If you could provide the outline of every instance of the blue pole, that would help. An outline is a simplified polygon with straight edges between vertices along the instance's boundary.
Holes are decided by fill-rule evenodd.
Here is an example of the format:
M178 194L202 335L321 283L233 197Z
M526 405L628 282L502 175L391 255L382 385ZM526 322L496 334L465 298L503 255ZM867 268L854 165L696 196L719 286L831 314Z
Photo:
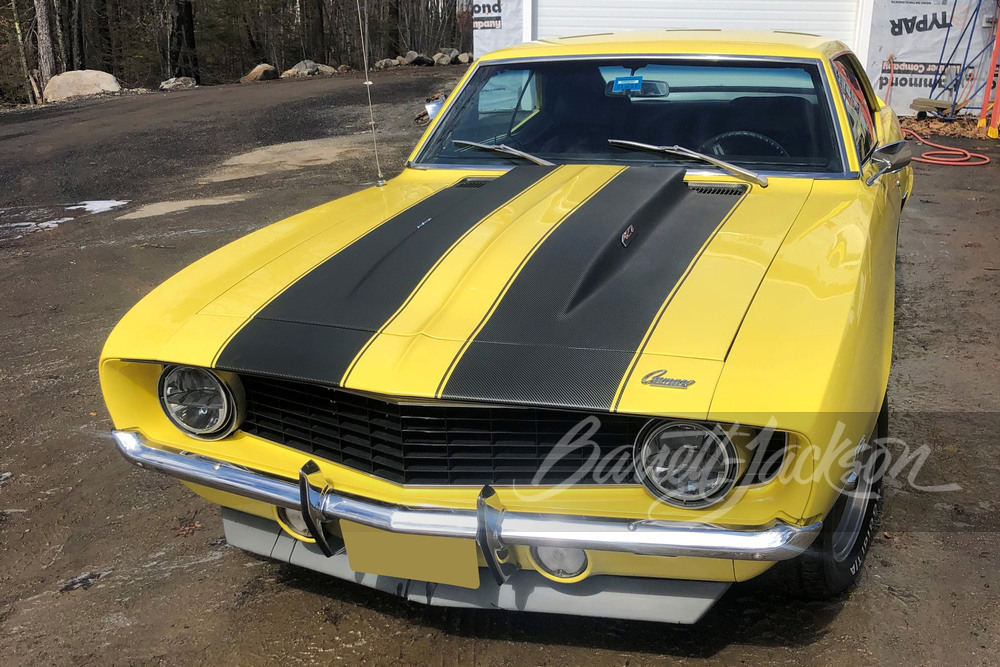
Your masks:
M936 90L939 79L941 66L944 61L944 54L949 40L952 22L954 18L958 0L954 0L951 12L952 21L949 22L938 63L939 71L931 87L930 95L933 99L933 95Z
M961 81L969 63L968 59L971 48L971 44L975 31L973 27L969 32L966 49L963 59L962 67L959 72L955 86L955 93L949 117L954 119L955 113L955 109L958 102L958 96L961 90ZM982 0L978 0L976 7L970 20L966 27L974 26L978 19L982 4Z

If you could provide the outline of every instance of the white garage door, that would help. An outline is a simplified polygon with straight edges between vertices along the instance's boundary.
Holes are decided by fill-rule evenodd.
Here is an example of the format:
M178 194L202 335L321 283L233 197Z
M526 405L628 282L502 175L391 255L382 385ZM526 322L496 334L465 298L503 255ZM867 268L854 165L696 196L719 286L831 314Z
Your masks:
M857 50L865 51L870 27L870 0L526 0L534 17L534 38L538 39L621 30L652 29L717 29L782 30L814 33L841 40ZM859 35L859 20L865 4L869 4L867 23Z

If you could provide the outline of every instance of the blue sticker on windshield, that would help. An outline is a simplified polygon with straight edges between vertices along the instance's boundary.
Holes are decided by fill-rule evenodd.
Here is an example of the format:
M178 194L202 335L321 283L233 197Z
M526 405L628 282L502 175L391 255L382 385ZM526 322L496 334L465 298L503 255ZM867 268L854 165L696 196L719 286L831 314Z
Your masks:
M617 77L614 81L613 92L636 91L642 92L643 77L639 76L631 76L629 77Z

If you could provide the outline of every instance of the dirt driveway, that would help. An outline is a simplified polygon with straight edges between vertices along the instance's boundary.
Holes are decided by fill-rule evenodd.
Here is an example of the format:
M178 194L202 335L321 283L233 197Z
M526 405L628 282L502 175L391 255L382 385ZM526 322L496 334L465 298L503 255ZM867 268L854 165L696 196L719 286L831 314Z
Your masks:
M455 612L419 607L366 589L255 558L225 545L219 513L172 480L128 466L114 451L95 366L102 343L117 320L148 290L196 258L254 229L349 192L372 180L361 79L352 78L220 87L0 114L0 656L5 664L157 663L268 664L320 663L642 664L663 662L878 664L996 663L1000 644L1000 508L997 501L1000 332L1000 165L971 169L917 167L918 189L901 225L895 361L891 384L893 435L930 454L922 468L911 462L892 485L884 524L860 586L842 599L824 604L787 600L772 579L734 587L701 624L692 627L486 612ZM411 122L425 96L454 85L459 69L384 73L375 86L387 171L396 172L421 131ZM934 493L917 487L957 483L961 489Z

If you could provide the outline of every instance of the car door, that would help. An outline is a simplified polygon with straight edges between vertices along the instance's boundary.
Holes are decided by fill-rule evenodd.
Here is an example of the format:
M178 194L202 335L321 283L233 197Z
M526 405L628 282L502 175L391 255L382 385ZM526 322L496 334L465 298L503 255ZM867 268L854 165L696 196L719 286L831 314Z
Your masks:
M876 98L855 57L851 54L844 54L834 59L832 64L838 90L847 113L853 143L861 166L861 184L872 198L872 218L870 230L873 246L884 240L895 249L900 212L903 204L904 186L909 189L909 170L894 174L886 174L874 179L869 186L869 181L879 168L871 159L876 148L902 140L894 113ZM885 234L885 239L876 238Z

